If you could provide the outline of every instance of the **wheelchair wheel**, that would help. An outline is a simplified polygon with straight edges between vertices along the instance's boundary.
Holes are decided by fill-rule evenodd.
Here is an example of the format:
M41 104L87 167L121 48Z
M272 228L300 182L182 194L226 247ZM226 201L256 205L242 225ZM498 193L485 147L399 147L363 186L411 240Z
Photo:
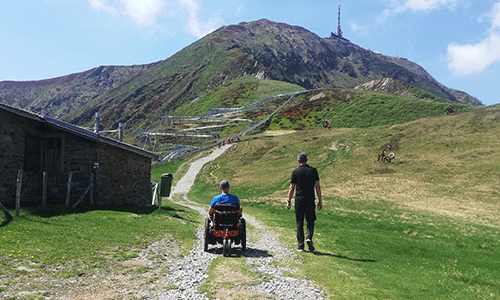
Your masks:
M205 228L204 245L204 250L205 252L208 251L208 241L210 233L210 221L208 217L205 220Z
M239 233L240 237L240 241L243 253L245 250L246 252L246 223L245 219L242 218L241 221L240 231Z
M226 257L231 255L231 239L226 239L224 240L223 241L223 256L225 256Z

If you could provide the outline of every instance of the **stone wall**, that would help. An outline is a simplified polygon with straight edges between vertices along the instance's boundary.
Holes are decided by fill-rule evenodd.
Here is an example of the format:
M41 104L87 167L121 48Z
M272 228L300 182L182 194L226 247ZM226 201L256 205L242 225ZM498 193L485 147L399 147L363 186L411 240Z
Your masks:
M146 205L151 203L152 195L150 180L151 168L151 159L137 154L104 144L99 144L99 168L97 171L97 177L96 186L100 201L109 205Z
M108 144L87 139L79 135L66 132L42 122L21 116L4 110L0 110L0 199L4 205L13 205L15 201L16 185L18 170L24 170L25 164L25 144L27 135L39 137L42 142L45 137L56 137L62 139L62 168L59 170L47 172L48 185L47 192L47 204L64 204L66 197L69 172L73 172L70 205L76 202L80 196L84 193L90 182L90 175L94 173L94 203L105 205L146 205L151 203L152 194L150 186L151 159L147 157ZM42 171L24 172L23 179L21 206L40 205L42 198ZM86 195L82 203L89 203L90 195ZM99 167L94 169L94 163L98 163Z
M16 184L18 171L19 170L24 168L25 144L25 138L26 134L36 135L38 132L36 122L2 110L0 110L0 194L0 198L5 205L5 202L13 202L15 197Z

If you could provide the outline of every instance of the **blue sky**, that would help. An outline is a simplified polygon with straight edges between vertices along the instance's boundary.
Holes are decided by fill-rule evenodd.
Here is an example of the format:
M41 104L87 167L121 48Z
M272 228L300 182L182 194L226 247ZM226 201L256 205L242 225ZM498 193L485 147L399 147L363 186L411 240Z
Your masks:
M259 0L39 0L8 1L0 1L0 80L35 80L55 77L83 71L102 65L126 65L145 64L165 59L221 26L253 21L264 18L303 27L322 37L326 37L336 30L338 1L308 0L267 1ZM486 105L500 104L500 0L341 0L342 20L342 30L345 37L357 45L386 55L404 57L419 64L441 83L451 88L465 91L481 100Z

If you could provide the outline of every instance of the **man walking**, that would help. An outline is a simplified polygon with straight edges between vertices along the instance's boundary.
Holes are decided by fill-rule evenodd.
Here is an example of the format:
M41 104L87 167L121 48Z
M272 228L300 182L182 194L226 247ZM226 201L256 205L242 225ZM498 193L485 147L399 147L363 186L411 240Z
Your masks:
M315 204L315 191L318 198L317 208L321 211L322 205L322 198L319 177L317 170L307 164L307 154L301 151L296 158L300 166L294 170L291 175L291 181L288 193L288 198L286 208L291 209L291 200L295 191L295 213L297 229L296 232L298 245L297 250L302 252L304 249L304 216L307 224L306 242L311 253L315 250L314 245L312 240L314 232L314 223L316 219Z

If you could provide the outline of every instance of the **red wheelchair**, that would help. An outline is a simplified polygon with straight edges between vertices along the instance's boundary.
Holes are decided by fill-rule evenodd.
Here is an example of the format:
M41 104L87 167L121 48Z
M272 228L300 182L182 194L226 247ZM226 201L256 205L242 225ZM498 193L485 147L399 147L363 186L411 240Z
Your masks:
M222 244L222 250L223 256L231 256L231 245L234 241L234 245L241 245L242 252L246 251L246 223L240 212L240 207L236 205L226 204L218 204L213 207L214 211L210 216L205 219L205 228L204 251L208 251L208 245Z

